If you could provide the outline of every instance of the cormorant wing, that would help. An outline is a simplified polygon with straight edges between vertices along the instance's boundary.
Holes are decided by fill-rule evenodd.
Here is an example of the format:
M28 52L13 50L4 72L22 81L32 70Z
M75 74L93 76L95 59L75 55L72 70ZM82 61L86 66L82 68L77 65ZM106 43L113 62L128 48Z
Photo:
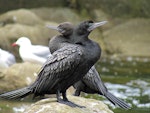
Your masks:
M131 108L127 103L120 99L116 97L108 91L107 90L107 89L103 82L102 82L100 77L97 71L94 66L89 70L89 71L83 78L83 82L90 88L94 91L92 92L96 92L97 90L97 94L98 93L105 96L105 97L115 105L121 106L120 107L125 109L129 109Z
M59 84L59 82L65 79L66 79L72 75L76 69L83 61L82 59L83 55L82 49L81 46L77 45L68 44L68 45L54 52L51 57L49 57L45 63L43 65L38 75L38 77L33 87L35 87L35 92L39 93L42 92L51 91L49 90Z
M106 94L107 90L107 89L101 79L100 76L95 68L95 66L92 66L92 67L89 71L83 78L84 79L82 79L85 84L90 88L95 91L96 91L101 94L104 95Z

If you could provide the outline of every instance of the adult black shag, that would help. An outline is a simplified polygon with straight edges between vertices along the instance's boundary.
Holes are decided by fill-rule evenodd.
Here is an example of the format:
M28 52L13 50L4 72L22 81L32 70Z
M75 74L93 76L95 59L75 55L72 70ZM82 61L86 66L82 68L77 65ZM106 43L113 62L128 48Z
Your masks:
M76 90L75 92L75 96L79 96L81 91L87 93L92 94L96 93L102 95L108 99L109 101L115 105L121 106L120 107L125 109L129 109L130 107L127 103L120 99L116 97L111 93L108 90L105 85L102 81L100 77L100 76L95 68L95 66L92 66L92 67L88 72L83 78L83 79L77 82L73 85ZM57 30L58 32L62 34L62 35L57 36L52 38L49 43L49 48L52 53L57 50L65 46L69 43L75 44L74 43L71 37L73 33L74 26L70 23L69 22L65 22L63 23L62 23L58 26L48 26L49 28Z
M24 97L30 94L35 94L33 95L37 96L45 94L56 94L57 96L57 101L72 106L68 100L66 96L66 90L75 83L83 78L83 77L89 70L98 60L100 57L100 49L99 45L95 42L89 39L88 36L93 29L102 25L102 22L98 23L94 23L91 21L86 21L81 23L74 28L73 33L71 37L71 40L73 40L75 44L69 44L54 52L51 57L49 57L42 67L35 82L27 87L13 91L5 93L0 95L0 98L9 99L19 99ZM62 93L63 100L61 97L60 97L60 93Z

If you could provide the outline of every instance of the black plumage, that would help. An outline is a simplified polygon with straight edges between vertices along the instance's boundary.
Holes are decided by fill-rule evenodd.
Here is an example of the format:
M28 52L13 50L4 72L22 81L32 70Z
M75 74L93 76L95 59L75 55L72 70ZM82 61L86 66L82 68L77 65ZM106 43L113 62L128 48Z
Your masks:
M46 26L49 28L56 30L60 33L62 34L60 35L59 35L52 37L50 41L49 42L49 48L51 52L52 53L61 48L69 44L71 44L71 37L70 37L73 33L74 25L69 22L63 22L65 23L61 23L58 27L56 26Z
M127 103L113 95L114 94L110 93L105 85L102 81L99 74L98 73L94 66L89 70L89 71L83 78L83 79L79 81L74 84L74 88L76 89L75 94L75 96L79 96L80 94L80 92L84 92L90 94L98 94L102 95L108 99L112 104L117 105L122 108L126 109L130 109L130 107Z
M83 92L91 94L95 94L96 93L105 96L109 101L115 105L121 106L120 107L125 109L129 109L130 107L127 103L120 99L116 97L108 91L105 85L102 81L100 77L100 76L95 68L95 66L92 66L92 67L85 76L81 80L77 82L73 85L76 90L74 95L77 96L79 96L81 91L82 92ZM65 22L66 23L61 23L58 27L50 26L48 26L49 28L54 29L61 33L62 35L54 37L50 40L49 44L49 48L52 53L57 50L64 46L65 46L70 43L74 44L75 43L72 39L71 37L72 37L74 27L71 23Z
M66 90L72 85L76 82L83 78L83 77L93 65L97 62L100 57L100 49L99 45L95 42L89 39L88 36L93 29L95 28L95 24L94 23L90 21L86 21L81 23L74 28L73 31L71 38L75 43L76 44L68 44L60 49L59 49L52 54L52 57L49 57L45 63L43 65L39 73L37 78L34 83L27 87L17 90L5 93L0 95L0 98L11 99L19 99L24 97L30 94L34 94L36 96L47 94L56 94L57 96L57 100L58 102L67 104L72 106L68 100L66 96ZM61 99L60 94L61 92L62 94L63 99Z

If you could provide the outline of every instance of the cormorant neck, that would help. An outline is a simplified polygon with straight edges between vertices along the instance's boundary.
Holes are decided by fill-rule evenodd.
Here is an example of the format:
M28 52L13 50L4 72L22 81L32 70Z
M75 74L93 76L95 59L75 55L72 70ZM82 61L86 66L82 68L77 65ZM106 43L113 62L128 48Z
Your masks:
M88 29L83 28L80 26L76 26L76 27L73 32L71 38L71 42L78 44L83 44L90 39L88 37L89 35L91 33L86 30Z
M89 40L88 35L73 35L71 39L71 43L72 42L76 44L85 45L83 44Z

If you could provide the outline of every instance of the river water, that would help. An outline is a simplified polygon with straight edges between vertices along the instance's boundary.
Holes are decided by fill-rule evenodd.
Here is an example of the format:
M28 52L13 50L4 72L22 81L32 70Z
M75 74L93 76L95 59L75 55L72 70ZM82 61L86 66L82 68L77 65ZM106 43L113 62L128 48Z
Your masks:
M104 57L106 58L101 58L101 59L96 66L97 69L101 75L102 80L105 81L105 84L109 90L111 92L116 96L124 100L132 106L133 107L129 110L124 110L113 105L107 100L103 97L96 94L92 95L84 94L81 95L87 98L93 98L95 99L104 101L115 113L150 113L150 58L140 57L110 57L108 58ZM1 101L0 104L0 113L23 113L24 110L34 103L29 100L30 101L23 102Z

